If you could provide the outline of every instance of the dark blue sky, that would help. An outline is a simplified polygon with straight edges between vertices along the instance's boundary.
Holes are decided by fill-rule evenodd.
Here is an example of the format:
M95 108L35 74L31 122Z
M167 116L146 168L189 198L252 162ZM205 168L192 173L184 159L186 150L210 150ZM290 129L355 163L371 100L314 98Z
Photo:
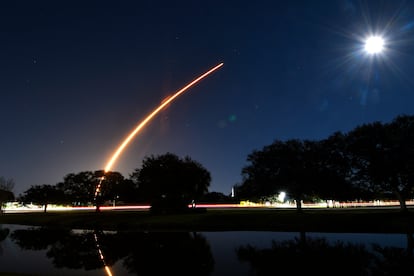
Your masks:
M321 1L257 1L9 1L0 4L0 92L1 97L0 120L0 175L15 180L14 194L20 194L32 185L57 184L67 173L103 169L111 154L131 130L155 107L165 98L205 71L223 61L224 66L184 94L159 115L133 141L112 168L127 177L140 166L144 156L171 152L183 157L187 155L199 162L212 173L211 190L229 194L232 186L241 182L241 170L249 153L271 143L276 139L324 139L337 130L345 132L363 123L378 121L388 122L399 114L414 114L414 55L414 1L359 1L343 0ZM370 33L381 34L386 38L386 50L381 54L373 57L363 52L363 41Z

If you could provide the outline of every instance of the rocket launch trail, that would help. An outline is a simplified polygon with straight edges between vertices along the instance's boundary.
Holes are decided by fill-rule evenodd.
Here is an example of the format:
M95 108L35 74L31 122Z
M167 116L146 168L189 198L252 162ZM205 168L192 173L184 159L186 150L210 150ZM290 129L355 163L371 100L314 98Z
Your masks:
M220 63L206 72L201 75L190 82L171 96L163 101L150 113L137 125L123 141L116 150L111 157L107 163L104 170L106 174L106 172L110 171L116 161L131 141L157 114L169 104L173 102L175 99L202 80L224 65L224 63ZM99 193L101 184L103 179L102 178L95 192L95 197Z

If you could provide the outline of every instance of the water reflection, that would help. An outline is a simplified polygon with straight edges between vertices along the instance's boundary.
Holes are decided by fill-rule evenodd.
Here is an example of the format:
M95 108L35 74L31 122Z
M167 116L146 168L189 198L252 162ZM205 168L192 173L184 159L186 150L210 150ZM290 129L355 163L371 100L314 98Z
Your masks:
M124 265L128 271L141 275L209 275L213 271L214 265L213 257L208 242L201 234L195 233L178 232L144 233L136 233L133 232L121 234L125 244L131 243L136 245L129 251L124 260Z
M113 275L109 265L107 263L105 257L101 248L100 242L98 237L99 235L99 234L96 230L94 233L94 238L97 250L100 258L102 262L106 272L108 276L112 276Z
M276 272L281 274L288 273L298 274L304 269L308 271L317 271L319 275L331 275L333 272L336 275L403 275L408 271L413 271L414 267L414 263L412 241L412 234L407 234L407 248L402 248L386 246L382 246L374 243L369 246L359 243L344 242L340 240L330 242L325 238L307 237L305 233L300 233L300 235L291 240L279 241L273 241L269 248L259 249L254 246L249 244L236 248L237 255L240 261L249 263L253 274L256 275L274 275Z
M65 229L45 228L30 228L26 229L19 229L12 232L11 239L21 248L27 250L46 250L46 256L52 260L54 266L58 268L83 269L90 270L104 267L97 253L95 243L93 237L93 232L78 232Z
M3 253L3 249L1 243L3 241L6 239L10 232L9 228L5 228L3 229L0 224L0 257Z
M383 240L397 236L400 244L396 245L377 242L361 242L376 235L360 234L360 242L349 241L343 239L347 234L333 235L318 233L238 232L205 232L201 233L185 232L147 232L86 230L74 230L51 228L26 227L19 229L0 228L0 247L7 241L11 242L23 251L42 252L53 266L60 275L107 275L169 275L173 274L186 275L273 275L286 273L297 275L295 269L305 269L309 271L317 271L319 275L385 275L403 275L404 271L412 271L414 267L413 246L413 235L377 235Z
M108 267L113 266L118 260L122 262L128 273L140 275L160 275L164 274L195 275L210 275L214 267L213 257L208 242L200 233L172 232L149 233L141 232L107 232L95 230L91 231L77 231L49 228L30 228L15 230L11 235L11 239L24 250L38 250L47 249L46 256L51 259L55 267L62 268L92 270L105 267L107 274L112 274Z

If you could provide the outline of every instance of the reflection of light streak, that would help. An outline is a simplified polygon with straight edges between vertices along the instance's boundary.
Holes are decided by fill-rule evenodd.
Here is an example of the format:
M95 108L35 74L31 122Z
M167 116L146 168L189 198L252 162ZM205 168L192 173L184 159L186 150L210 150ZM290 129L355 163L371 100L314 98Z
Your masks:
M98 250L99 256L102 261L106 272L108 276L112 276L113 275L111 271L109 266L106 265L105 259L101 249L100 248L97 235L98 234L94 233L94 237L96 245Z
M170 103L176 98L198 82L224 65L224 63L221 63L211 69L189 83L181 89L171 96L163 100L161 104L152 111L145 119L140 122L137 126L127 137L117 149L108 162L105 167L104 171L107 172L111 169L114 163L125 148L130 142L139 132L139 131L145 127L147 123L165 107ZM101 177L99 183L95 191L95 199L99 191L104 177Z

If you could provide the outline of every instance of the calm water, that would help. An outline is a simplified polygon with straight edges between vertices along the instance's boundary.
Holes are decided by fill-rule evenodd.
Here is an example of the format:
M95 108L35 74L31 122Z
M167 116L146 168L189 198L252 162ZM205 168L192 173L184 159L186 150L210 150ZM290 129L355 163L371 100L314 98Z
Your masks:
M319 275L332 275L333 271L337 271L336 275L401 275L402 271L413 271L414 264L412 236L403 234L367 234L268 232L200 232L195 233L179 232L168 233L122 232L109 232L94 230L66 230L38 228L10 225L0 225L0 274L8 272L32 275L109 275L109 271L114 275L218 275L282 275L286 273L297 276L296 270L306 266L310 271L317 270Z

